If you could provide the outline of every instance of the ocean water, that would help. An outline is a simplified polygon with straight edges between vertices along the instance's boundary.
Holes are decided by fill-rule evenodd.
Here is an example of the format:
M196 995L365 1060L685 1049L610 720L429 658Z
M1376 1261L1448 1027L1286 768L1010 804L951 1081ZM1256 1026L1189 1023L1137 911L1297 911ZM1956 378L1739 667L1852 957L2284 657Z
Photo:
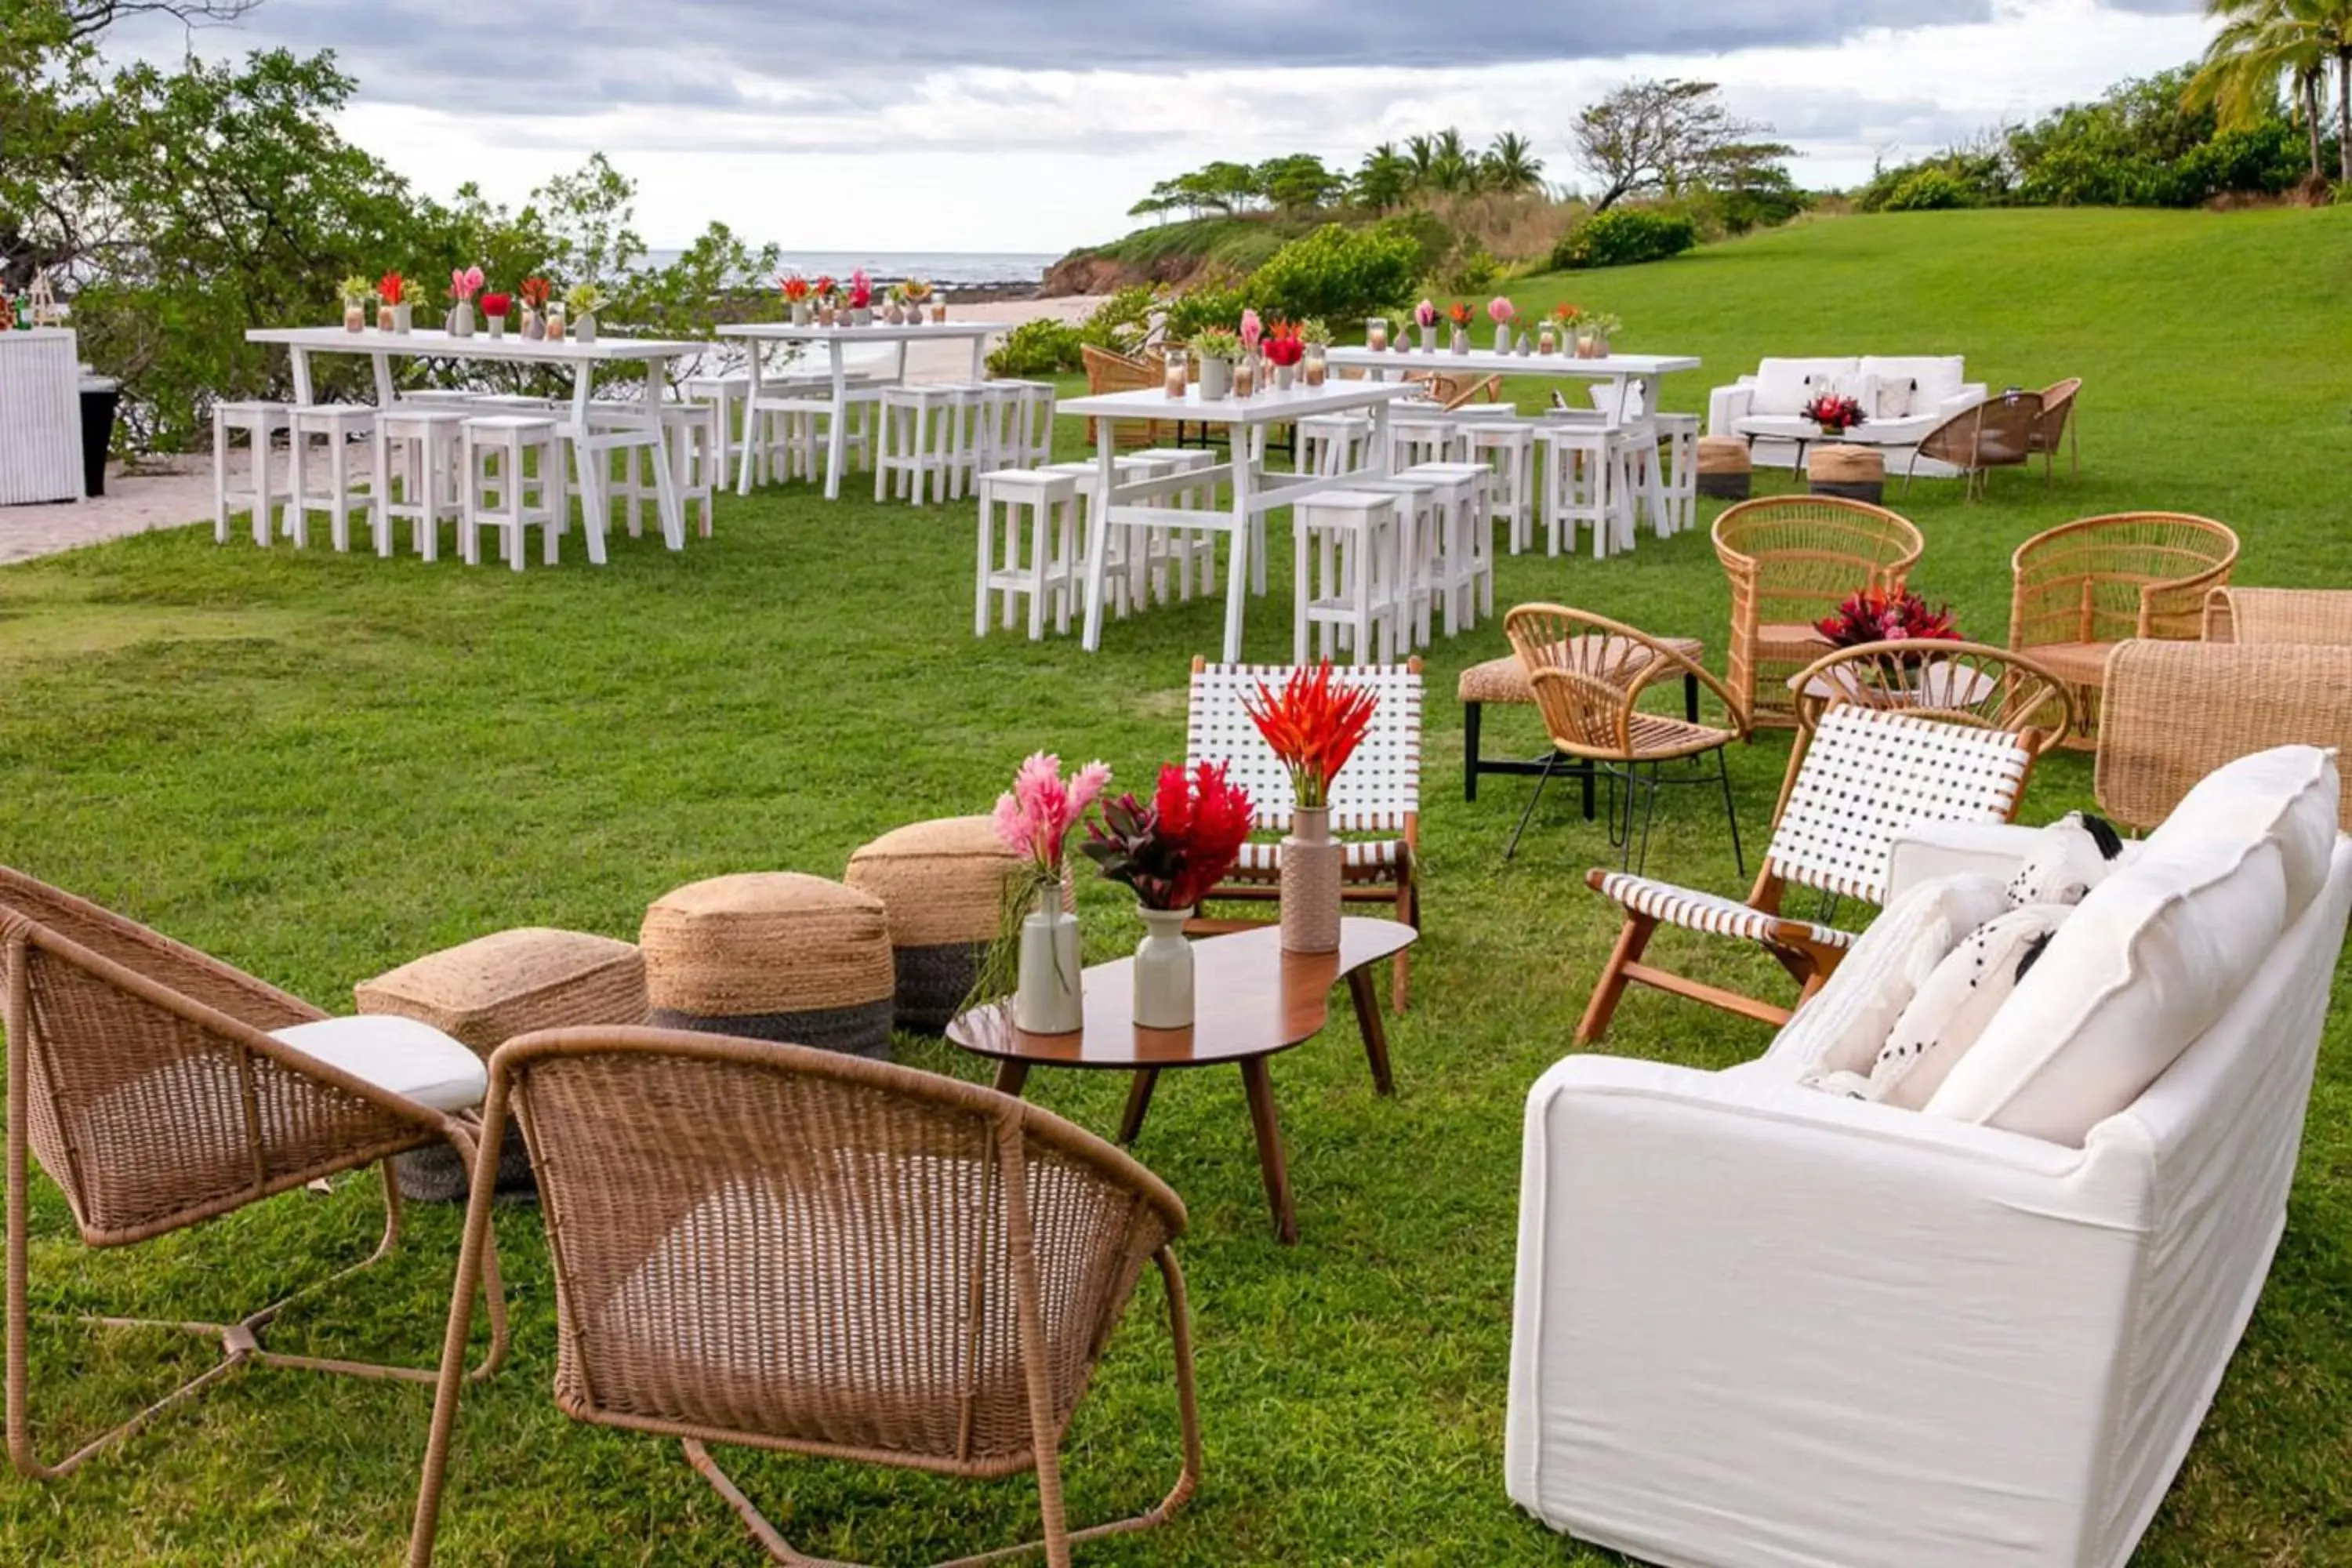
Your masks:
M844 279L861 266L877 281L889 282L919 276L944 288L1036 283L1059 254L938 251L831 251L794 250L787 247L782 252L782 271L796 269L812 278L826 273ZM677 259L679 251L656 249L648 253L647 263L657 268Z

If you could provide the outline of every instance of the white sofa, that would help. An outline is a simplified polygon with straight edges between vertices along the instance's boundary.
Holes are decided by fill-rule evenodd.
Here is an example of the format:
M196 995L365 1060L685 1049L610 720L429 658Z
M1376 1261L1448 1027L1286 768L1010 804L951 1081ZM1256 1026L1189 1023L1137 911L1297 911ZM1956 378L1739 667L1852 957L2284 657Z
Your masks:
M1717 1074L1601 1055L1569 1056L1544 1075L1528 1099L1507 1457L1508 1494L1553 1527L1672 1568L1903 1564L1905 1568L2119 1568L2129 1558L2189 1446L2258 1297L2283 1227L2321 1027L2352 901L2352 839L2336 837L2321 887L2215 1021L2129 1107L2095 1123L2080 1148L1799 1086L1799 1066L1771 1055ZM1955 868L2009 870L2032 830L1965 826L1897 846L1895 891Z
M1950 416L1986 400L1986 386L1967 382L1962 355L1764 359L1756 373L1710 393L1707 431L1710 435L1743 437L1750 441L1751 461L1759 466L1793 467L1801 446L1800 435L1811 439L1811 424L1801 417L1803 406L1822 395L1855 396L1868 416L1860 438L1886 447L1890 472L1907 467L1916 443ZM1891 416L1880 418L1874 411L1883 405Z

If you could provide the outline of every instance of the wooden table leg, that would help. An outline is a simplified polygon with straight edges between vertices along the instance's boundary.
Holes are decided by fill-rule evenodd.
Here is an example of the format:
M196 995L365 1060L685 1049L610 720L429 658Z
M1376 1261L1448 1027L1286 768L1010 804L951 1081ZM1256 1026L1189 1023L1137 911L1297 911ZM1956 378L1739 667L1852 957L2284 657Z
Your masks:
M1133 1078L1118 1134L1118 1142L1122 1145L1131 1145L1139 1134L1159 1074L1158 1069L1145 1068L1137 1071Z
M1000 1061L993 1086L998 1092L1016 1097L1020 1096L1030 1070L1030 1064L1017 1059L1004 1059Z
M1285 1245L1295 1245L1298 1237L1266 1058L1254 1056L1240 1062L1260 1159L1265 1185L1278 1239Z
M1381 1009L1369 966L1353 969L1347 978L1377 1094L1389 1097L1394 1093Z

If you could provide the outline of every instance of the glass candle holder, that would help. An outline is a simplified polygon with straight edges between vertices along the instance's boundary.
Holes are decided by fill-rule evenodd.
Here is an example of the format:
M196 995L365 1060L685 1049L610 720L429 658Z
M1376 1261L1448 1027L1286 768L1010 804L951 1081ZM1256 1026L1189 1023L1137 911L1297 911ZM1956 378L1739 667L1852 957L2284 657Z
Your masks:
M365 306L360 303L346 303L344 314L344 325L347 331L357 332L363 331L365 325Z
M1244 400L1254 395L1256 389L1257 370L1255 357L1245 353L1236 361L1233 374L1233 396Z
M1386 319L1373 318L1367 322L1367 349L1375 352L1384 351L1389 347L1390 336L1390 326Z
M1187 395L1189 374L1187 355L1182 350L1171 349L1166 353L1163 383L1164 394L1172 400L1182 400Z
M1303 359L1303 377L1305 385L1310 388L1319 387L1325 384L1328 374L1328 364L1325 346L1310 343L1305 349Z

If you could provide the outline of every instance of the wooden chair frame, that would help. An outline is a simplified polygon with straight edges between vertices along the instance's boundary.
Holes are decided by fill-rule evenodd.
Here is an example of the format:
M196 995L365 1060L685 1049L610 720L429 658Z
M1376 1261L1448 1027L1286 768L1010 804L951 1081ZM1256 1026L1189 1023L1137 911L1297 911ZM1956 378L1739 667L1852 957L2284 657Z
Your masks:
M1711 539L1728 582L1731 601L1726 683L1738 695L1752 728L1793 727L1797 714L1783 685L1786 677L1830 651L1826 640L1809 637L1801 649L1764 637L1764 626L1809 625L1833 613L1845 598L1864 589L1900 589L1924 551L1924 538L1911 521L1888 509L1843 498L1804 495L1759 498L1727 507L1712 525Z

